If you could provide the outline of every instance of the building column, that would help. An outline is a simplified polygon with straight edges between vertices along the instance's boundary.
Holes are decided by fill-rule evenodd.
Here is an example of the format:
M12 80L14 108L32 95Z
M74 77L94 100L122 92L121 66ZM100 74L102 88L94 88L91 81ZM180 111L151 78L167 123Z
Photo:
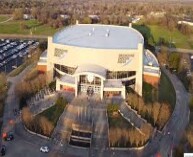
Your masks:
M52 60L54 55L54 50L53 41L52 43L53 39L52 37L48 37L48 41L47 56L47 82L49 83L53 81L54 77L53 78L54 70L54 64Z
M121 95L124 100L126 97L126 91L125 86L122 86Z
M100 98L103 99L103 95L104 85L104 80L101 79L101 85Z
M75 97L77 97L78 93L78 77L80 76L75 76Z
M56 91L60 91L60 84L61 84L59 79L57 77L56 80Z
M138 67L136 70L136 76L135 87L135 91L141 96L142 96L142 92L143 80L143 52L144 54L143 44L141 43L138 44L138 49L139 53L136 53L137 56L135 57L138 57L138 61L137 65L138 63L137 67Z

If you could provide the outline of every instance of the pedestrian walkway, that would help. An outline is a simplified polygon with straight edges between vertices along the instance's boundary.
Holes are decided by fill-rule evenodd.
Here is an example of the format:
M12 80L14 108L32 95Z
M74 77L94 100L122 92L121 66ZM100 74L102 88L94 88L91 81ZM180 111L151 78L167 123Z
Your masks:
M36 94L28 100L27 99L27 104L30 109L30 110L34 116L35 115L38 114L51 107L54 105L58 96L58 94L53 90L47 87L45 87Z
M120 108L120 112L124 118L125 117L132 125L133 123L133 126L139 129L145 124L148 122L142 118L141 117L141 116L137 114L137 111L135 111L130 107L125 103L127 102L123 102L122 104L121 102Z

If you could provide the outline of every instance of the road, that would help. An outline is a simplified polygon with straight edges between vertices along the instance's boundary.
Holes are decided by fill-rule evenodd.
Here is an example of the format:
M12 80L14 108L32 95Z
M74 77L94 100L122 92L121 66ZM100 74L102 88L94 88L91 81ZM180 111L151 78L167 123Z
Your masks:
M84 153L82 152L87 152L86 156L107 157L124 157L129 156L133 157L138 156L147 157L151 157L159 151L163 157L167 157L171 155L171 150L173 146L177 145L183 133L188 122L188 117L189 113L188 102L189 98L187 93L182 84L175 75L164 69L163 70L168 76L172 82L174 86L176 93L176 105L173 113L170 119L166 125L162 133L156 131L155 137L151 141L144 149L138 150L111 150L107 148L101 149L93 148L85 150L77 149L69 147L66 151L62 151L55 145L53 145L53 142L28 133L24 129L19 119L19 117L15 117L13 113L13 109L19 107L17 98L14 91L15 86L20 79L21 81L24 76L26 72L29 71L30 67L26 68L21 74L13 78L7 79L12 83L9 89L5 107L4 111L3 124L3 129L7 131L12 130L15 132L15 139L10 142L3 142L7 147L7 156L10 157L14 156L23 157L31 157L36 156L40 157L49 156L53 153L65 153L72 154L77 156L77 152L80 151L79 155ZM43 145L49 145L52 149L48 155L39 152L39 148ZM11 120L17 124L13 128L14 124L9 124L10 120ZM61 155L65 157L65 154Z
M170 119L164 128L163 134L162 138L160 142L160 148L159 150L162 155L162 156L166 157L171 155L172 149L173 147L179 143L180 139L182 136L189 121L189 105L188 107L189 99L189 95L187 91L185 89L181 82L175 75L164 69L162 70L167 74L171 81L173 85L176 92L176 105L173 113Z

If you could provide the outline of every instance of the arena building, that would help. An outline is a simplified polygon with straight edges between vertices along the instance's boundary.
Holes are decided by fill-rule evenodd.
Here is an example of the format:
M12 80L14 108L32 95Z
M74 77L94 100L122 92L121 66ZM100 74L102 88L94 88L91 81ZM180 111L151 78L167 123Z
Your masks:
M143 80L154 85L159 84L160 74L161 74L158 62L155 56L148 50L144 49L144 38L139 32L130 26L128 27L110 25L92 24L78 24L70 26L58 32L52 37L48 37L48 49L41 56L37 66L39 71L47 73L49 81L56 79L56 90L60 91L62 90L74 92L76 97L79 93L84 93L90 95L99 95L102 100L103 97L120 96L125 99L126 93L126 87L131 87L140 95L142 95Z

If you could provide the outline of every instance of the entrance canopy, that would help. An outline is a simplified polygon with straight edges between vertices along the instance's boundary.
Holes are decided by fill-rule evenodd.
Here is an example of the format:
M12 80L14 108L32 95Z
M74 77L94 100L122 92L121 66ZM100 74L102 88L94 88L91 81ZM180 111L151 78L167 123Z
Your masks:
M121 80L111 79L110 80L106 80L104 83L104 88L109 88L116 89L114 88L118 89L122 89L123 88L123 84L122 84Z
M87 75L92 74L104 80L106 79L106 71L107 71L104 67L92 64L83 64L85 65L78 66L78 68L76 70L74 74L75 76L78 75Z

